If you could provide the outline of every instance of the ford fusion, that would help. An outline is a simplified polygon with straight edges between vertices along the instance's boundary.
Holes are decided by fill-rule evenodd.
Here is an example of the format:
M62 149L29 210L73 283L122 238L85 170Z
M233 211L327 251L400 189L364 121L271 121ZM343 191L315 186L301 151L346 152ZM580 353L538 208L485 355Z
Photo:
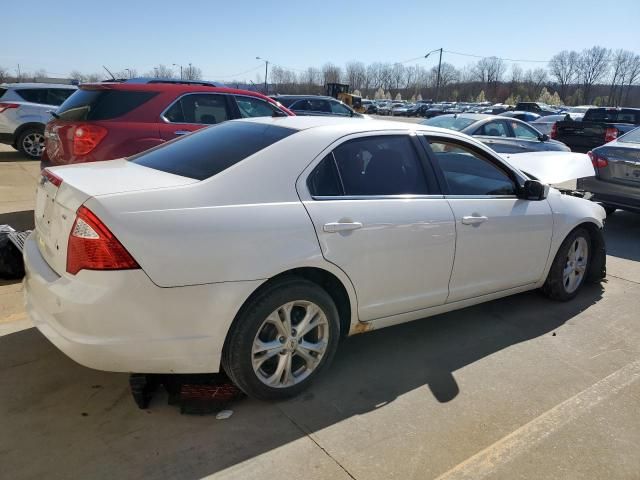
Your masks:
M341 337L418 319L536 288L557 300L571 300L587 281L599 281L604 274L603 208L549 187L535 171L522 172L516 165L526 154L503 158L473 138L451 130L392 122L314 117L241 119L213 126L126 159L44 169L37 191L36 228L25 244L27 310L40 331L71 358L88 367L109 371L151 373L197 373L225 371L244 392L262 400L296 395L330 364ZM543 158L528 162L533 170Z

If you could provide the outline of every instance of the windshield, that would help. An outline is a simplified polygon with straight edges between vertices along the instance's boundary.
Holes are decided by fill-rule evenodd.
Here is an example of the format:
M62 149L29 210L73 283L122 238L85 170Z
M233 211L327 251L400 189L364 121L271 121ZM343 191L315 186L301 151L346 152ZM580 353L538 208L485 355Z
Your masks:
M477 121L477 120L469 118L449 116L438 116L421 122L422 124L432 126L454 130L461 131Z

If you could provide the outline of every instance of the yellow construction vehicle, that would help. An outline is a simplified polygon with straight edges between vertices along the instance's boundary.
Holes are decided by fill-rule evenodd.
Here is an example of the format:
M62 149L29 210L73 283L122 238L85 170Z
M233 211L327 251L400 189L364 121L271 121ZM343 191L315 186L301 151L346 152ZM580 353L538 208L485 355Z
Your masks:
M359 113L365 113L365 109L362 104L362 100L361 96L349 93L350 86L348 84L332 83L328 83L326 86L326 94L341 101L351 107L355 111Z

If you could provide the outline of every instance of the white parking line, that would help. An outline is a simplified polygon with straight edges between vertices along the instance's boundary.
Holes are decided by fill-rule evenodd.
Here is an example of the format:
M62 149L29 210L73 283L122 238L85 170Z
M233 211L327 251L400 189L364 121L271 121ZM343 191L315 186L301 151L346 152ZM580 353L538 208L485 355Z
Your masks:
M471 479L476 480L484 478L491 474L498 468L526 452L550 435L564 426L572 422L618 392L640 379L640 359L630 363L572 397L557 405L503 438L437 477L437 480L454 480Z

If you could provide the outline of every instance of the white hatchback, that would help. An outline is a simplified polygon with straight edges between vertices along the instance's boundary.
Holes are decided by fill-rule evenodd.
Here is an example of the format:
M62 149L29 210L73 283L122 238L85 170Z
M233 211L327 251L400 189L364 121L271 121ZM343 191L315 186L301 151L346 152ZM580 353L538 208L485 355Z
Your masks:
M404 123L316 117L293 117L238 120L216 125L126 159L45 169L37 192L36 229L25 244L27 310L36 326L59 348L82 365L104 370L147 373L192 373L225 371L247 394L266 400L300 393L332 359L340 337L402 323L536 288L561 301L574 297L584 282L604 277L603 209L594 203L560 193L514 167L520 161L514 156L507 160L473 139L454 131ZM539 155L527 163L533 168L545 160Z

